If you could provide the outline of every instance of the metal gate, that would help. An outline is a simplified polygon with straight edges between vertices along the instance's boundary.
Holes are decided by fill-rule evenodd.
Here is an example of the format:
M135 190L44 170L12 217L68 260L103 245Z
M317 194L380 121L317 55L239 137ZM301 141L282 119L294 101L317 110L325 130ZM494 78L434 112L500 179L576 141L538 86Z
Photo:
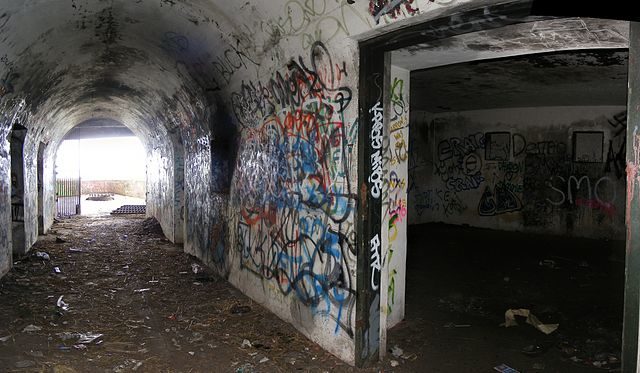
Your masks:
M81 182L80 178L63 178L56 180L56 197L57 217L67 217L81 214Z

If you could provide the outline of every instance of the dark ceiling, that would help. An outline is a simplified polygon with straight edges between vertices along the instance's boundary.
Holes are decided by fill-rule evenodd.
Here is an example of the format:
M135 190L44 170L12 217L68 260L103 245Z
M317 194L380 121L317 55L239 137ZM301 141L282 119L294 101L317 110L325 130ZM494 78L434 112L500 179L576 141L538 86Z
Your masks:
M612 49L591 50L526 55L515 57L462 63L415 71L411 73L411 110L423 110L433 112L443 112L516 107L626 105L627 89L628 50Z

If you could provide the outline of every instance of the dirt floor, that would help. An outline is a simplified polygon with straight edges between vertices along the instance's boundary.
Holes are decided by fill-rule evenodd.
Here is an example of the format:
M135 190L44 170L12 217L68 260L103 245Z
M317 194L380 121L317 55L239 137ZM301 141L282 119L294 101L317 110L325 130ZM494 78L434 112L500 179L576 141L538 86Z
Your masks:
M433 224L409 227L406 318L389 332L389 347L399 346L401 368L417 372L491 372L493 367L504 364L521 372L590 372L619 371L620 367L624 274L624 242L577 239L531 235ZM519 326L503 327L506 309L528 309L544 323L559 323L559 328L548 336L525 322L524 318L516 317Z
M7 372L232 372L378 372L390 362L382 362L379 366L361 370L350 367L326 352L268 311L240 293L226 282L201 271L202 264L165 239L154 222L137 215L124 216L76 217L56 222L47 236L43 235L27 257L15 259L14 269L0 281L0 372ZM37 252L47 252L48 258L37 257Z
M117 216L72 217L55 223L48 235L43 235L27 257L15 258L15 268L0 281L0 372L236 372L496 372L493 368L503 363L521 372L590 372L615 371L619 367L624 273L624 242L560 239L438 225L409 227L407 318L389 332L389 353L383 361L369 369L353 369L320 348L280 319L204 269L200 262L163 238L156 221L139 215ZM518 327L501 327L506 309L528 309L544 323L559 323L559 329L547 336L518 317ZM48 258L38 257L38 252L47 253Z

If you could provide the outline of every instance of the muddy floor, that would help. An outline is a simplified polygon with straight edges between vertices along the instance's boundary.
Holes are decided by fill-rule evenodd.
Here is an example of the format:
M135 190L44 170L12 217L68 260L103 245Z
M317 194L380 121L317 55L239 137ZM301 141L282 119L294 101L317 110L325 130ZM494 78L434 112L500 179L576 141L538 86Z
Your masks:
M403 351L399 360L403 369L419 372L495 372L494 367L504 364L520 372L564 373L620 371L620 361L624 287L624 242L580 239L494 231L436 224L409 227L406 318L389 332L389 348L396 346ZM558 329L547 335L526 322L524 317L516 317L517 326L507 328L499 325L505 322L505 312L510 309L527 309L544 324L558 324Z
M142 216L76 217L57 222L46 236L42 235L28 257L16 258L13 270L0 281L0 372L7 372L238 372L379 372L388 361L369 369L356 369L348 366L313 343L291 327L223 281L202 270L202 264L163 238L156 224ZM46 253L48 257L37 257L38 252Z

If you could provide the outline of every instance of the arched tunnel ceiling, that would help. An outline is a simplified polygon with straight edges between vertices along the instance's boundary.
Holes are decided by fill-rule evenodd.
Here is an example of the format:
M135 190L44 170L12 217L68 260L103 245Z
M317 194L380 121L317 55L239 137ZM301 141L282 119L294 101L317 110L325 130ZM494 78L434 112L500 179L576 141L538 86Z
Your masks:
M220 97L217 93L229 83L234 73L240 70L257 78L285 65L293 56L283 51L291 48L305 50L317 36L326 41L362 34L383 23L384 18L371 12L392 14L394 19L405 13L392 9L370 9L369 2L323 0L302 2L286 0L253 1L191 0L13 0L0 2L0 97L13 93L27 103L31 131L55 142L76 124L95 118L110 118L125 124L142 138L158 136L157 132L167 132L158 125L174 128L178 125L188 125L197 118L206 117L209 107L215 107ZM442 9L445 14L449 4L424 2L425 10Z
M0 7L0 53L4 93L19 92L23 94L32 116L30 120L32 126L54 128L54 132L47 132L48 137L57 139L77 124L95 118L110 118L128 125L136 134L147 137L156 135L159 123L166 124L177 121L188 122L214 102L207 90L215 90L207 71L193 71L198 67L209 63L209 58L236 38L233 28L225 17L225 11L218 9L213 1L95 1L81 0L59 1L5 1ZM235 8L237 4L228 4L226 10Z

